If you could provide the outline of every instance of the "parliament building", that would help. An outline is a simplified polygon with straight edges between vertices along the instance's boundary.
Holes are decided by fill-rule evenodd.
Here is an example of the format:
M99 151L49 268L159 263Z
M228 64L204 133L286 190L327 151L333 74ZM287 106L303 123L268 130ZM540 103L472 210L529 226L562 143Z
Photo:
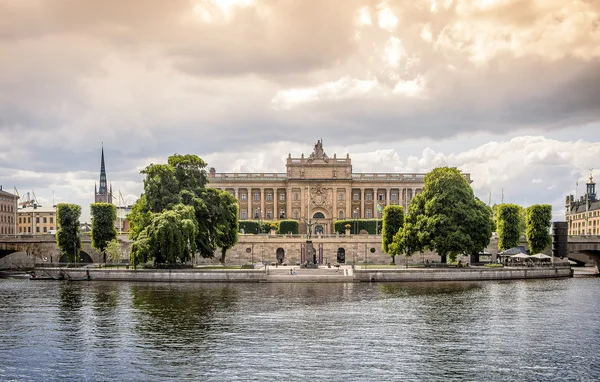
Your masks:
M209 171L209 186L230 192L239 202L239 220L273 220L294 219L299 221L299 232L303 234L307 231L307 223L310 222L314 234L330 234L334 232L333 225L335 220L381 218L384 207L388 205L400 205L407 209L412 197L422 191L425 173L353 173L350 155L346 154L345 158L330 157L324 152L322 141L318 141L310 155L293 158L290 153L287 159L285 173L219 173L212 167ZM470 174L464 174L466 178L470 183Z

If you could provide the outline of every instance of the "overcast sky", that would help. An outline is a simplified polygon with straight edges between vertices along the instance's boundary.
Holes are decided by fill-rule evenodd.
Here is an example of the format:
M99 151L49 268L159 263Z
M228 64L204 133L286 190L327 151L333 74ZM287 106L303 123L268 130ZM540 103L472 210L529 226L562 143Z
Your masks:
M310 153L316 141L322 137L327 155L351 156L355 172L426 172L438 166L454 166L471 173L475 194L488 203L510 202L526 205L552 203L555 221L564 218L564 197L570 193L582 194L591 168L600 180L600 0L413 0L409 1L331 0L88 0L0 0L0 182L5 190L34 191L43 206L65 201L83 206L82 221L89 221L89 204L94 201L94 184L99 182L101 142L104 142L108 180L130 205L142 193L141 169L151 162L163 162L173 153L195 153L221 172L285 172L285 157Z

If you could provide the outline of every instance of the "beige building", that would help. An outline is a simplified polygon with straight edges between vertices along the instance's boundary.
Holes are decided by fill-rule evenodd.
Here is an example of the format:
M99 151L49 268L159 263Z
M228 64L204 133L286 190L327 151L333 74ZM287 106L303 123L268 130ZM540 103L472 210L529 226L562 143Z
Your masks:
M18 234L51 234L56 233L57 228L56 213L56 208L50 207L43 207L35 205L19 209L17 214L18 216Z
M2 190L2 186L0 184L0 235L15 235L15 223L17 207L17 203L18 197L11 193Z
M600 201L596 199L595 184L591 175L589 181L586 185L586 194L577 200L573 195L568 195L566 199L566 218L568 225L568 235L600 235Z
M310 155L293 158L290 154L286 160L286 173L217 173L213 167L209 172L209 186L228 191L239 201L239 220L270 220L293 219L300 221L300 233L307 233L307 222L311 223L313 233L329 234L333 232L333 224L336 220L360 218L381 218L383 209L387 205L400 205L406 208L413 196L421 192L425 174L419 173L353 173L350 155L338 159L335 153L331 158L323 150L322 142L318 141ZM470 182L470 174L465 174L466 179Z

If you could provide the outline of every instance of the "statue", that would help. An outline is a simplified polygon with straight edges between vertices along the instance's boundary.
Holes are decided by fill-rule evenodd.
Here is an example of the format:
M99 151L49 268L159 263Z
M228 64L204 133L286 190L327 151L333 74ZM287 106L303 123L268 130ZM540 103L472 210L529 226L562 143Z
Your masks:
M315 159L323 159L327 161L328 157L324 152L321 140L318 140L314 147L313 152L309 157L310 160Z

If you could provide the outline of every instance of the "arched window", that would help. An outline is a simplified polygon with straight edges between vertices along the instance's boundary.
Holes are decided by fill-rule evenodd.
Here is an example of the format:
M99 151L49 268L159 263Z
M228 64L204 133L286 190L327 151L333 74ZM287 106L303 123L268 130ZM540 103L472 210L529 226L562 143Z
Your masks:
M345 211L341 210L339 212L339 219L344 219L344 212Z
M322 212L318 212L313 215L313 218L318 219L324 219L325 217L323 213Z

